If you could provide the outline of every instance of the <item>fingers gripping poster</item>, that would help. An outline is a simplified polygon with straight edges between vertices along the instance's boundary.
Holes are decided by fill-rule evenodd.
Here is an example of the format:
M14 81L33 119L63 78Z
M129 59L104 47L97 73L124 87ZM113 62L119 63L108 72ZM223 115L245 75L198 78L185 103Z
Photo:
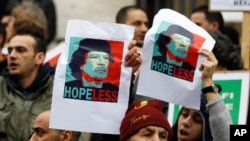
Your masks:
M50 128L56 128L63 129L86 132L102 133L119 134L119 125L127 107L128 102L131 72L131 68L125 67L123 58L128 51L128 46L133 37L134 27L112 23L107 23L93 22L81 20L70 20L68 23L66 33L64 46L57 65L54 82L51 112Z
M203 29L192 22L186 17L170 9L161 9L154 17L153 25L147 33L144 42L142 57L142 64L138 83L137 94L159 99L164 101L178 104L199 110L201 89L201 73L199 69L202 60L206 59L205 57L198 54L198 52L201 48L205 48L211 51L215 42L211 36Z

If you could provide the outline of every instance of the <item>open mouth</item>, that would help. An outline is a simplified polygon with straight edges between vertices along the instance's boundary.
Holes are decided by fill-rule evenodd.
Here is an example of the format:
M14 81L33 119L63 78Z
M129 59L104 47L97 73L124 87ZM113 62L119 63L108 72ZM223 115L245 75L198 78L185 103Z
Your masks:
M184 130L182 128L180 131L181 136L182 135L183 135L187 136L188 134L189 133Z
M179 129L178 137L179 139L185 141L183 140L188 140L189 133L185 130L181 129L180 131Z
M16 68L18 65L15 63L11 63L7 66L10 68Z

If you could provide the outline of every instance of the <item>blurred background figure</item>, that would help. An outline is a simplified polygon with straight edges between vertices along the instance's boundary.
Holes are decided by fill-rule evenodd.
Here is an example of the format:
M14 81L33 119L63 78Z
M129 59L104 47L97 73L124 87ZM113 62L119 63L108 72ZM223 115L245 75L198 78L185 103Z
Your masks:
M148 17L146 11L142 8L138 6L134 5L129 5L131 6L126 6L121 8L118 12L116 16L116 23L120 23L130 25L135 27L134 39L137 41L137 49L141 52L142 50L144 39L149 27L148 26Z
M46 43L48 45L55 39L57 30L57 23L56 8L53 0L5 0L1 1L1 7L3 7L3 9L1 9L1 22L5 24L6 24L7 32L7 37L6 41L7 43L13 34L9 32L12 30L11 27L12 26L11 24L14 19L12 17L13 10L16 6L23 5L27 6L36 5L43 11L47 22L45 25L48 26L45 28L49 29L46 32L47 36ZM36 15L36 13L23 13L25 14L29 14L29 17L31 14Z
M235 45L240 45L240 37L239 32L235 29L237 28L235 28L231 25L225 25L223 29L222 28L222 33L228 36Z
M5 43L6 33L5 25L2 23L0 23L0 49L1 51ZM2 54L2 52L0 52L0 75L2 75L2 71L6 68L7 64L6 55Z
M11 13L15 6L18 5L18 1L16 0L1 0L0 9L1 13L0 17L1 19L1 23L3 23L5 25L6 29L6 37L5 41L6 43L9 42L10 39L13 35L12 30L13 32L13 19L11 15Z
M31 5L33 4L39 6L43 11L45 15L47 22L47 29L48 38L46 40L47 45L48 45L55 39L57 30L57 18L56 7L53 0L18 0L19 3L25 5Z
M208 5L202 5L193 9L191 12L190 20L192 21L203 28L209 32L214 31L222 31L222 30L224 26L224 20L222 15L221 12L213 12L209 11Z
M1 52L2 54L6 55L8 54L7 49L9 42L13 36L17 33L22 32L30 32L34 33L42 39L45 40L48 38L47 31L48 31L47 26L47 22L46 18L42 9L36 5L24 5L20 4L13 7L12 7L10 15L9 13L3 16L2 19L1 23L5 26L5 30L6 34L4 43L2 43ZM46 46L48 46L47 43ZM2 58L5 59L7 58Z
M244 69L244 64L240 53L237 46L237 48L236 48L234 43L231 41L229 37L225 35L218 31L213 31L215 32L209 32L216 42L214 47L212 51L218 61L218 64L216 68L217 71L234 70L240 70Z

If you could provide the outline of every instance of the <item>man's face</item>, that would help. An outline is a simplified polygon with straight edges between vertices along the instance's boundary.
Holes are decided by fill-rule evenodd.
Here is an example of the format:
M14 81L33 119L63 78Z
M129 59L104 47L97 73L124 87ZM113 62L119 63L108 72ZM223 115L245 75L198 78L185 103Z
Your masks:
M140 10L136 9L138 10L129 10L127 16L127 18L125 24L131 25L135 27L134 39L137 41L137 45L140 46L144 45L143 44L143 43L145 36L146 32L147 34L148 28L148 19L146 13L144 11Z
M195 12L194 14L193 12L190 18L190 20L197 24L197 25L210 32L210 31L214 31L216 30L214 26L212 25L214 24L209 23L207 19L206 18L205 13L201 12Z
M60 141L60 133L54 129L50 129L49 126L49 118L50 120L49 112L44 112L37 116L38 117L34 120L32 128L33 129L33 133L30 139L30 141Z
M177 57L177 58L184 59L187 57L189 47L191 43L191 40L188 38L182 35L178 34L173 34L172 39L168 45L165 46L171 51L173 55Z
M93 77L99 79L105 79L107 77L108 71L109 59L109 55L105 52L93 51L91 51L87 54L85 63L86 62L83 67L84 72L85 72L91 77Z
M201 116L197 110L189 109L190 108L185 108L181 110L180 115L178 121L178 132L177 130L178 141L184 141L199 140L200 136L201 137L203 129L203 122Z
M40 66L43 62L44 57L44 53L40 52L39 53L35 53L35 40L32 36L28 35L15 35L10 41L8 49L8 53L9 53L7 57L8 64L8 68L11 75L15 75L17 76L24 77L34 74L35 70L36 72Z
M157 141L168 141L169 134L167 130L161 127L155 126L148 126L143 128L142 128L136 133L130 137L128 141L150 141L148 140Z

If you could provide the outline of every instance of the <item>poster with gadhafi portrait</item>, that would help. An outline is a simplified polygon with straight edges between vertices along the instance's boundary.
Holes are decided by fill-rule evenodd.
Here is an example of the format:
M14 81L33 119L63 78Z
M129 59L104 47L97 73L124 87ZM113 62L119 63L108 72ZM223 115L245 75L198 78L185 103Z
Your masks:
M153 25L147 33L144 42L142 57L143 62L141 66L139 79L138 83L137 94L162 100L168 102L177 104L196 109L199 109L201 89L200 85L201 83L201 73L199 69L202 60L206 59L205 56L199 55L198 52L201 48L205 48L211 51L215 43L214 39L203 29L191 21L186 17L175 11L168 9L161 9L154 17Z
M125 67L124 57L128 52L128 46L133 37L134 27L120 24L99 22L95 22L80 20L70 20L67 25L65 40L64 46L57 65L54 82L51 111L50 128L64 129L77 131L88 132L101 133L118 134L120 123L128 106L130 82L132 69L129 67Z

